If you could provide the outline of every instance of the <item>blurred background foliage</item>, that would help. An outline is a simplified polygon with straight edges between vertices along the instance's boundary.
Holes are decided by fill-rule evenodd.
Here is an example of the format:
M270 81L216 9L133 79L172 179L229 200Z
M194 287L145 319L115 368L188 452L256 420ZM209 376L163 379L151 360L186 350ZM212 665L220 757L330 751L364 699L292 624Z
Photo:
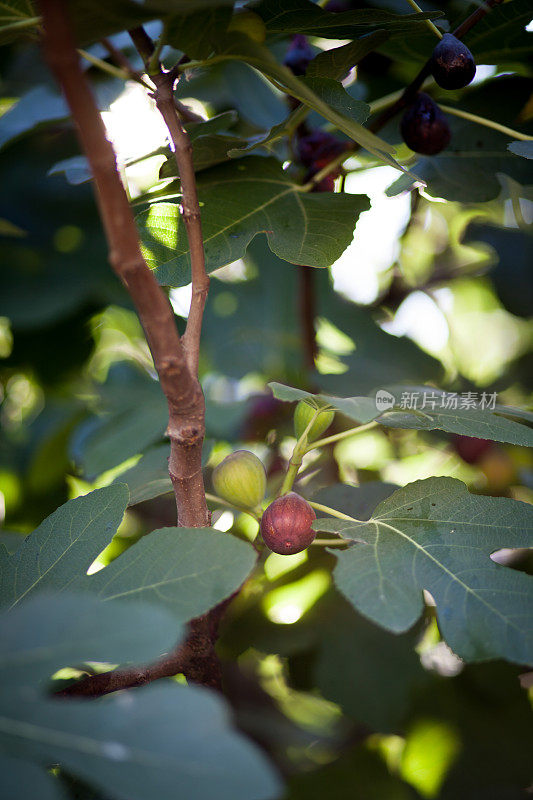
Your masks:
M300 303L303 270L278 259L258 235L245 258L214 272L206 311L200 371L207 401L206 475L231 449L250 448L265 461L272 493L279 485L294 440L290 407L273 399L265 386L269 380L346 395L365 394L383 385L431 383L449 391L497 392L500 403L532 407L533 282L531 273L533 201L526 159L488 165L483 181L451 157L425 159L416 173L427 180L428 188L406 191L395 170L359 153L349 161L344 191L369 195L372 207L361 215L352 244L330 270L313 270L314 316L318 346L315 370L309 369L303 348ZM175 521L166 466L166 410L143 334L129 299L108 266L104 238L75 136L35 43L9 43L1 49L0 162L4 190L0 198L0 384L2 428L0 458L1 540L11 552L27 533L62 502L119 479L128 482L133 500L115 539L93 567L102 567L147 532ZM430 597L423 622L400 637L377 628L351 609L331 585L331 555L312 549L292 557L269 556L229 610L218 649L225 663L227 691L238 726L269 753L289 781L285 800L329 796L331 800L428 798L513 800L524 796L533 741L528 699L533 680L518 667L502 663L464 666L439 638ZM308 456L300 488L308 494L334 492L339 481L365 487L369 511L396 486L437 474L461 478L472 491L533 502L533 468L525 449L431 432L381 428ZM163 131L153 108L140 87L108 76L86 64L134 203L155 188L165 156ZM243 63L225 62L179 83L177 97L208 117L236 110L230 134L236 141L260 134L286 117L285 97ZM532 132L530 40L521 22L505 46L488 40L474 85L454 99L460 107ZM407 84L432 46L431 34L422 27L416 36L393 38L364 60L346 87L355 99L375 99ZM214 526L253 540L257 526L249 517L214 507ZM490 147L494 132L453 118L455 143L482 136ZM471 5L455 0L437 5L423 2L423 10L444 10L451 23L463 17ZM190 291L188 286L169 291L181 330ZM65 788L75 797L98 796L74 778L62 776ZM376 0L356 6L406 12L401 0ZM289 38L276 33L266 42L281 60ZM532 572L531 554L513 552L513 567ZM112 40L141 69L125 34ZM397 120L382 133L390 142L399 143ZM273 149L282 160L289 156L282 140ZM310 37L318 52L332 41ZM331 433L349 426L338 414ZM105 58L104 49L96 43L89 52ZM170 65L177 56L167 48L163 54Z

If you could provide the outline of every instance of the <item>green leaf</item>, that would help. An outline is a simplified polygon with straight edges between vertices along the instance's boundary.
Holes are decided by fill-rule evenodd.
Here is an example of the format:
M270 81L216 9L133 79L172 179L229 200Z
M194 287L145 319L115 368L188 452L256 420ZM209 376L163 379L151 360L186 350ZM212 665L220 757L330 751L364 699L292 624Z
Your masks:
M319 490L312 499L360 520L368 520L379 503L388 497L399 487L394 484L377 481L369 481L358 486L342 483L331 485Z
M8 686L29 690L39 681L47 681L59 668L82 664L87 661L99 661L113 663L140 662L146 661L173 647L181 633L174 617L163 610L152 606L120 602L105 605L92 595L68 591L59 593L44 591L0 615L0 673L2 681L2 690L9 694Z
M0 588L0 606L13 607L34 593L46 590L66 590L80 575L85 573L99 553L109 544L121 521L128 501L128 491L124 485L114 485L97 490L68 502L52 513L33 533L26 537L17 551L8 557L0 552L0 570L2 577Z
M393 147L357 122L344 115L332 107L307 86L305 80L300 80L286 67L278 63L274 57L266 47L257 44L244 35L231 34L218 46L215 60L228 59L237 59L247 63L264 74L270 79L280 84L294 97L317 112L353 140L382 160L398 169L403 170L390 154L395 151Z
M368 104L360 100L357 100L351 97L339 81L325 77L307 77L300 79L311 89L315 95L341 114L352 119L361 124L367 120L370 112L370 108Z
M533 159L533 141L527 141L520 140L511 142L508 146L508 150L517 155L527 159Z
M344 45L326 50L316 56L310 63L305 73L306 79L313 78L331 78L337 80L341 80L351 68L358 64L361 59L385 42L389 37L389 33L383 30L379 30Z
M433 430L437 429L457 434L525 446L533 446L533 428L514 420L506 419L499 407L493 411L479 407L479 402L475 399L482 397L480 393L474 393L474 404L468 400L469 392L462 395L455 393L447 393L431 387L402 386L384 387L390 395L390 404L394 403L395 407L381 416L378 421L388 427ZM513 413L510 408L504 412L508 416Z
M106 567L91 575L87 575L88 568L112 539L122 518L128 499L127 486L115 484L68 502L59 508L25 539L14 555L8 556L4 548L0 553L0 567L2 578L0 603L10 609L34 594L53 589L60 591L72 589L94 593L103 600L124 599L167 606L176 619L184 622L207 611L238 589L255 564L256 555L252 546L227 534L211 529L164 528L146 535Z
M416 636L411 633L398 636L385 631L354 612L348 604L343 602L340 613L335 614L325 628L320 641L320 647L314 669L314 674L317 686L326 698L339 704L344 713L380 732L396 732L404 719L408 710L412 692L425 680L419 657L415 651Z
M209 272L242 257L252 239L260 232L266 232L270 248L281 258L292 263L321 267L328 266L336 260L351 241L355 224L360 213L368 208L367 196L324 193L309 194L301 191L274 159L250 158L211 169L198 176L198 189L201 205L205 252ZM157 203L137 217L144 253L150 267L157 268L158 281L163 285L180 286L190 282L190 262L188 242L178 203ZM335 237L329 232L335 225Z
M66 796L57 778L49 774L37 765L22 759L0 754L0 772L2 776L2 788L5 796L13 800L27 800L31 797L37 797L41 800L66 800Z
M20 767L27 768L25 783L45 788L36 795L51 800L62 795L48 791L46 769L52 763L82 779L108 797L136 800L170 800L179 795L204 800L213 797L229 800L239 797L267 800L278 795L280 788L277 777L260 752L232 727L225 701L201 688L180 686L169 683L147 687L123 697L119 694L94 703L79 701L60 702L40 693L35 683L61 666L91 660L121 661L132 655L145 659L175 644L176 622L161 611L116 603L102 611L101 603L81 595L40 596L3 616L0 622L2 688L0 695L0 745L3 768L15 770L2 776L4 786L11 786L20 775ZM43 772L39 784L35 774L37 769Z
M488 64L500 64L505 61L514 63L524 57L530 57L533 38L531 32L526 31L526 27L531 20L531 5L529 0L514 0L494 8L483 18L465 35L464 40L476 59L477 63Z
M129 507L170 492L172 491L172 485L168 471L168 459L170 451L169 443L155 446L146 450L137 464L119 475L112 483L127 484L129 491ZM202 453L202 463L205 467L211 453L213 443L204 441Z
M367 423L379 416L380 412L377 408L374 399L363 397L341 398L325 394L313 394L306 391L274 382L268 384L275 397L280 400L290 402L298 401L303 399L308 400L310 404L318 408L324 405L330 406L356 422L361 423Z
M237 590L247 577L256 562L256 553L252 546L226 533L209 528L163 528L146 535L106 567L93 575L80 577L75 583L75 588L94 592L103 600L125 599L164 606L179 620L185 622L206 612Z
M436 19L442 16L442 12L436 12L400 15L379 9L364 9L339 13L329 12L308 0L291 0L290 4L282 0L262 0L254 9L263 19L269 31L279 33L300 33L337 39L350 39L363 32L378 28L399 32L416 30L417 26L427 19Z
M226 30L232 15L232 10L229 3L224 7L206 8L186 14L178 14L170 18L165 29L165 40L167 44L195 59L205 59L212 53L218 39Z
M406 485L380 504L369 522L351 522L336 520L319 520L313 525L317 530L331 531L360 543L336 555L338 560L334 575L336 585L356 609L388 630L399 632L409 629L423 612L423 588L431 593L436 603L439 627L449 646L464 660L475 661L501 657L522 664L533 663L533 580L531 576L494 564L489 555L499 548L531 547L533 543L533 507L515 500L471 495L460 481L449 478L431 478Z

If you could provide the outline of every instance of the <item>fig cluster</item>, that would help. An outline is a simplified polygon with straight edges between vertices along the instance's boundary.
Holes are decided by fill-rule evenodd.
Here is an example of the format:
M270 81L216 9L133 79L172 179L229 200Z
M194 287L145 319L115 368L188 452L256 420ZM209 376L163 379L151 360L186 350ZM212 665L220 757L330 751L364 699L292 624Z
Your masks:
M260 525L260 531L264 542L273 552L284 555L291 555L305 550L312 542L316 535L311 526L316 517L315 513L309 503L296 493L291 492L274 500L263 513Z
M451 141L451 132L445 116L437 104L426 93L419 93L406 111L400 123L401 134L405 142L413 151L427 155L434 155L442 151ZM444 89L462 89L471 82L476 72L476 65L470 49L452 34L444 34L434 49L429 64L431 72L437 84Z

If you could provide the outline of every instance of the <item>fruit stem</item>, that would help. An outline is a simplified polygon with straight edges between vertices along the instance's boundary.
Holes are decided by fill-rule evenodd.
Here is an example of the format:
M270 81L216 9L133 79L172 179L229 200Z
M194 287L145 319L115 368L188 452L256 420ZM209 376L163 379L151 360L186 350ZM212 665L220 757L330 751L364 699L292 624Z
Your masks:
M293 485L302 463L303 457L307 451L307 436L317 417L324 409L320 408L315 410L313 415L301 436L297 441L290 459L288 468L280 490L279 497L291 491Z
M442 38L442 34L434 24L431 20L425 20L425 23L430 30L440 39ZM423 11L419 5L413 0L407 0L408 4L416 11L423 14Z
M206 500L213 502L218 504L238 511L249 515L259 522L260 516L257 509L249 509L242 507L236 506L215 495L206 492L205 495Z
M315 509L323 512L342 520L351 521L362 524L366 524L366 522L352 517L325 505L308 500L307 501L310 506Z
M347 430L315 441L309 444L306 449L306 453L316 448L319 448L357 434L377 427L379 425L375 420L370 422Z
M349 540L335 539L316 539L312 541L310 546L334 547L345 546L350 544Z
M439 104L441 110L452 115L468 120L493 129L516 139L523 141L532 141L533 137L510 128L494 121L463 110L445 105Z

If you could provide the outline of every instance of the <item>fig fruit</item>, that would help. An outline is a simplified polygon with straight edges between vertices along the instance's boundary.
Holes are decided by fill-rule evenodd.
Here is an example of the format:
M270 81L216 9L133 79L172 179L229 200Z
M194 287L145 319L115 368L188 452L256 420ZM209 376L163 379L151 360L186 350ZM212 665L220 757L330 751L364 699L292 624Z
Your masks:
M427 155L434 155L443 150L449 143L451 139L451 132L445 116L435 102L426 93L419 93L414 102L406 111L400 123L400 128L403 139L411 150Z
M264 466L257 456L247 450L238 450L226 457L213 471L212 482L217 495L231 504L241 508L254 509L260 504L264 497L266 489L266 474Z
M320 130L315 130L299 138L298 143L298 157L301 163L306 166L311 167L317 172L337 157L337 156L346 151L348 144L336 138L333 134Z
M294 75L304 75L310 62L314 57L315 53L309 43L306 36L301 34L296 34L293 38L286 53L283 63L287 67L292 71Z
M464 43L451 34L447 33L442 38L435 48L431 58L431 72L438 85L445 89L458 89L467 86L475 76L476 66L472 53Z
M303 400L297 404L294 415L294 426L296 438L300 439L315 413L315 408ZM333 421L335 414L335 410L324 410L319 413L308 432L307 437L308 441L313 441L319 438L327 429Z
M264 43L266 36L266 27L264 22L259 15L252 11L242 10L233 15L228 26L228 32L236 32L243 33L255 42Z
M493 449L493 443L492 441L461 435L454 435L453 439L455 450L462 460L469 464L475 464L479 462L486 453Z
M316 517L315 513L310 505L301 497L293 491L273 501L264 512L261 519L260 530L264 543L275 553L286 555L294 554L305 550L312 542L316 535L311 526Z

